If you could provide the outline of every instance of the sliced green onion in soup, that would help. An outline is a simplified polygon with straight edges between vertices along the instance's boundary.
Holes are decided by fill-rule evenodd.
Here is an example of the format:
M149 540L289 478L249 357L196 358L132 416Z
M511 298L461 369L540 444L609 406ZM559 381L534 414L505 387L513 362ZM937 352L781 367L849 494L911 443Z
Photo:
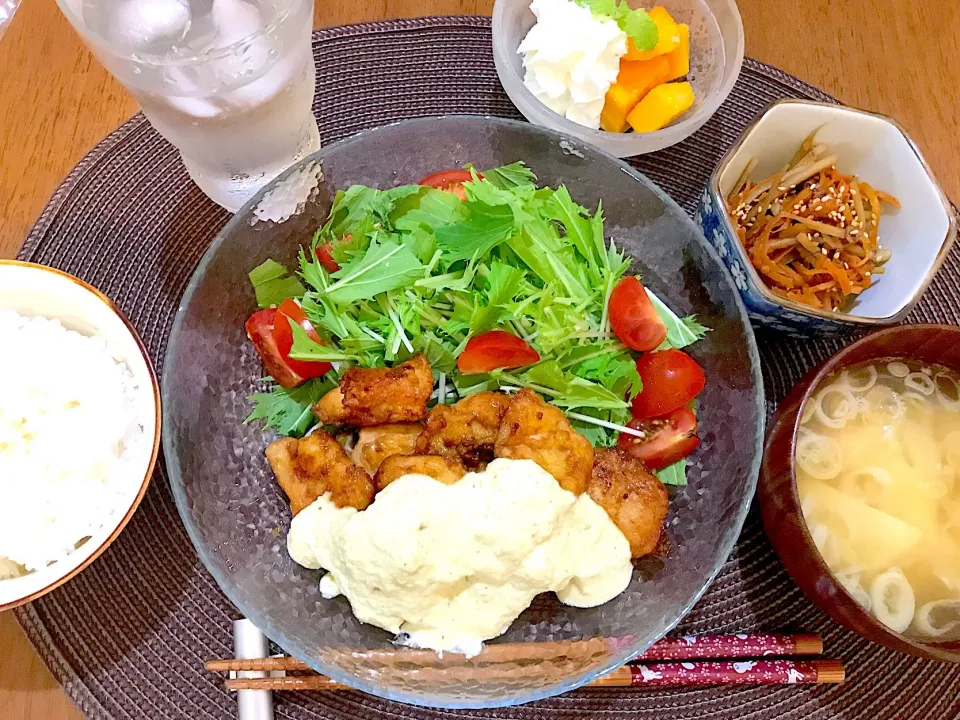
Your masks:
M945 599L926 603L917 610L913 622L913 628L921 634L933 637L939 637L956 632L960 633L960 599Z
M909 627L914 618L916 606L915 596L912 585L899 568L892 568L872 579L870 587L870 595L874 616L885 625L896 632L901 633Z
M909 366L902 362L898 361L894 361L887 364L887 370L892 377L903 378L907 376L910 372Z
M831 568L840 567L846 564L848 565L852 559L850 550L851 546L851 538L850 527L842 516L834 513L829 513L822 521L814 523L810 528L810 534L825 563Z
M935 388L935 383L933 379L927 375L921 372L910 372L903 381L906 388L913 390L925 396L930 396L934 394Z
M892 424L902 416L905 410L905 404L896 392L884 385L876 385L860 399L860 414L866 423L887 427Z
M954 376L944 373L939 373L934 377L935 392L940 404L947 409L956 412L960 412L960 384Z
M842 452L839 443L834 439L802 428L796 446L796 460L801 470L814 478L821 480L829 480L835 478L840 472L842 468Z
M869 593L863 587L860 581L860 575L858 571L855 573L836 573L837 579L858 604L868 612L872 610L872 601Z
M842 542L831 531L824 523L818 523L809 528L813 541L824 561L830 567L835 566L841 562Z
M815 416L823 425L832 429L841 429L858 414L858 402L848 385L835 382L827 386L813 398L813 408Z
M878 377L878 373L876 367L872 365L871 365L851 371L846 369L841 373L839 382L846 385L852 392L860 394L869 391L876 384Z

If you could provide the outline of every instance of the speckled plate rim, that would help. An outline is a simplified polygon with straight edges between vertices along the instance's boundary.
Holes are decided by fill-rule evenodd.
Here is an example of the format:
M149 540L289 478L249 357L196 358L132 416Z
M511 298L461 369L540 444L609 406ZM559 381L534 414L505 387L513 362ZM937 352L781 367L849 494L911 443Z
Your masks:
M157 376L148 352L134 326L109 297L90 284L70 274L55 268L35 263L17 260L0 259L0 266L29 268L33 270L51 273L75 284L102 302L122 323L130 335L143 359L150 379L154 409L155 432L151 445L150 456L138 491L128 508L110 533L90 555L65 574L53 580L45 586L22 598L0 605L0 612L12 609L33 601L66 583L92 564L117 538L129 522L142 502L150 484L160 454L162 419L161 394Z
M272 640L317 671L344 685L381 698L406 704L445 709L484 709L526 704L565 693L580 687L628 662L670 631L689 612L710 586L723 566L722 561L705 577L701 587L686 603L672 614L663 631L651 640L620 652L597 669L537 691L522 700L507 699L499 702L454 701L442 705L428 704L416 696L384 690L374 683L361 679L318 661L294 638L281 644L277 639L281 635L264 614L241 600L230 588L230 584L220 569L203 562L229 600ZM172 353L185 321L185 310L218 249L243 221L242 217L279 183L311 162L322 164L326 155L401 125L416 124L435 124L447 119L492 123L546 133L573 150L587 145L576 138L522 121L487 115L444 114L404 120L365 130L325 147L288 168L247 202L219 233L201 258L180 301L169 337L161 384L163 394L172 381ZM599 148L589 146L590 151L598 153L618 165L626 176L650 189L689 226L709 257L724 271L717 275L723 278L735 303L737 316L743 325L755 394L756 414L763 426L766 413L764 388L756 339L741 297L719 255L687 213L655 183L633 167ZM752 460L744 493L733 514L732 531L718 549L724 560L729 556L741 532L755 492L761 466L765 428L761 426L755 434ZM202 538L192 518L183 485L181 469L170 434L166 433L163 438L166 466L176 506L192 543L203 561ZM164 414L170 412L169 404L165 404Z

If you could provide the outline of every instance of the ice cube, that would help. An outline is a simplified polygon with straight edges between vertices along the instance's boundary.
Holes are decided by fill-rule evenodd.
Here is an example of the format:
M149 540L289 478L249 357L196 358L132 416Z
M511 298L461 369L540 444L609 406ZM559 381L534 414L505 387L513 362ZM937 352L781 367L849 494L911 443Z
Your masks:
M209 100L203 98L199 98L182 96L168 96L164 100L181 112L189 116L199 118L213 118L225 111Z
M83 0L83 21L90 29L99 34L118 49L143 52L160 52L176 45L182 41L189 28L191 20L190 8L186 0Z
M216 47L225 47L256 34L263 26L260 14L256 8L243 0L213 0L212 12L214 24L216 28Z
M290 81L291 69L281 69L282 62L274 60L271 54L271 38L257 34L263 29L263 22L257 8L242 0L213 0L213 18L216 29L215 47L221 48L242 42L241 46L229 54L214 61L216 78L226 87L217 97L227 106L236 107L258 105L271 97Z

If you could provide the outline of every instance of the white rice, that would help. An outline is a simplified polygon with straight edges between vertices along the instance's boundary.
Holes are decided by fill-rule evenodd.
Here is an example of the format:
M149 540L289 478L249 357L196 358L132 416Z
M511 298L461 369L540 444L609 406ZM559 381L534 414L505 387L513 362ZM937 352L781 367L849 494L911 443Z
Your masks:
M0 308L0 580L16 577L63 559L106 524L121 509L132 482L139 483L130 462L145 441L137 384L126 366L111 355L103 338L85 336L64 328L59 321L38 317L27 317Z

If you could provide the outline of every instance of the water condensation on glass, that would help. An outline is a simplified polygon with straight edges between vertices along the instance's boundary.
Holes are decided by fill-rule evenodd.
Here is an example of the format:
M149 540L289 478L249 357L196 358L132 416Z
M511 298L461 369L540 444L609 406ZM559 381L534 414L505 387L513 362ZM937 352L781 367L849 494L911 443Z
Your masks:
M10 24L17 9L20 3L20 0L0 0L0 38L2 38Z
M308 0L57 0L103 64L136 96L154 128L177 147L192 178L209 197L233 212L282 170L320 148L319 132L311 108L315 89L314 66L310 36L313 3Z
M320 162L309 162L301 168L294 170L276 184L262 196L253 209L250 224L254 224L258 221L281 223L302 212L307 202L316 197L319 186L323 178L322 166Z

